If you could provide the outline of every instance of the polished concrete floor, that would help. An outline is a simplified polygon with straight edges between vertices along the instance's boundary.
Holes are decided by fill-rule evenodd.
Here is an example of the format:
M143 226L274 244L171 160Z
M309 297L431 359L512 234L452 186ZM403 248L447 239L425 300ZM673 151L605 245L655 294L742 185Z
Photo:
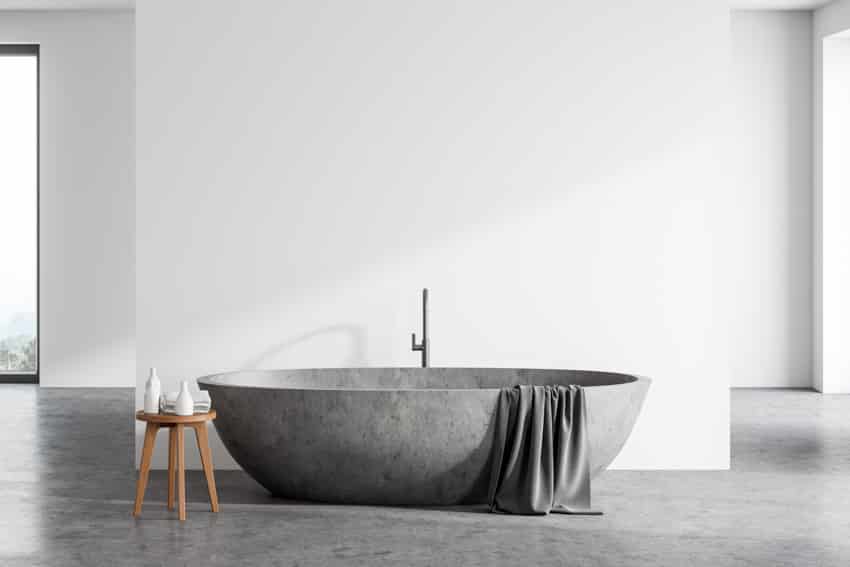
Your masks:
M733 470L728 472L608 472L594 485L595 503L606 512L602 517L517 517L486 514L482 509L418 509L351 507L289 503L270 498L242 472L217 472L222 510L217 516L208 512L203 479L196 473L188 477L189 519L183 524L164 508L165 482L162 473L153 475L142 518L130 516L134 491L132 390L43 390L30 386L0 386L0 566L150 565L422 565L805 566L850 565L850 396L824 396L808 391L738 390L732 392Z

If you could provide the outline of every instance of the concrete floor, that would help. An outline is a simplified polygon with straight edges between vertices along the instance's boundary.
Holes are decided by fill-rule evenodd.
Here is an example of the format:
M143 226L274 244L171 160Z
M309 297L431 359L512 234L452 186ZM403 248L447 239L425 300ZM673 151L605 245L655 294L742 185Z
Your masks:
M738 390L732 392L733 470L729 472L608 472L594 485L595 503L606 512L602 517L515 517L489 514L480 509L435 510L295 504L272 499L242 472L217 472L222 511L217 515L208 513L203 478L194 472L188 477L189 520L181 524L166 510L164 473L153 474L142 518L130 517L135 482L131 390L62 390L0 385L0 566L62 565L452 565L783 566L850 565L850 396L822 396L813 392L780 390Z

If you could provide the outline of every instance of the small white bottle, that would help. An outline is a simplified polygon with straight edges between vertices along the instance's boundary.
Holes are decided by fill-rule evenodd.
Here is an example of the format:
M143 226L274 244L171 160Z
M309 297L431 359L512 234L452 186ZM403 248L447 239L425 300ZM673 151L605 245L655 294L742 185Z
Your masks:
M159 407L161 391L161 384L155 367L150 368L149 377L146 383L144 401L144 412L148 414L155 414L159 413Z
M189 388L189 381L182 381L180 391L176 401L176 414L180 416L191 416L194 412L194 403Z

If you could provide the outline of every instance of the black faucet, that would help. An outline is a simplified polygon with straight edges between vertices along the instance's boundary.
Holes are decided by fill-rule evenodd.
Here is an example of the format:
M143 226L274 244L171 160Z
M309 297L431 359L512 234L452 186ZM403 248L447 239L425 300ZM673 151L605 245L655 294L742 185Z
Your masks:
M423 320L422 333L423 335L421 343L417 344L416 341L416 333L412 333L412 352L421 351L421 366L426 369L429 365L429 351L428 328L428 310L427 306L428 296L428 289L426 288L422 290L422 306Z

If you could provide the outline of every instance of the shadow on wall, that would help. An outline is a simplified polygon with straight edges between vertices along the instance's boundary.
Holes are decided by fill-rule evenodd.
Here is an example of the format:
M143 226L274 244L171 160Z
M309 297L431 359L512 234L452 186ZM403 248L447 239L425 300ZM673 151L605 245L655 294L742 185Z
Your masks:
M285 354L295 346L311 342L315 339L329 335L343 335L349 338L351 347L348 356L344 359L343 367L357 367L366 365L366 335L363 327L355 324L337 324L320 328L301 334L269 347L256 356L250 359L242 367L246 369L264 369L269 361L278 360L280 356Z

